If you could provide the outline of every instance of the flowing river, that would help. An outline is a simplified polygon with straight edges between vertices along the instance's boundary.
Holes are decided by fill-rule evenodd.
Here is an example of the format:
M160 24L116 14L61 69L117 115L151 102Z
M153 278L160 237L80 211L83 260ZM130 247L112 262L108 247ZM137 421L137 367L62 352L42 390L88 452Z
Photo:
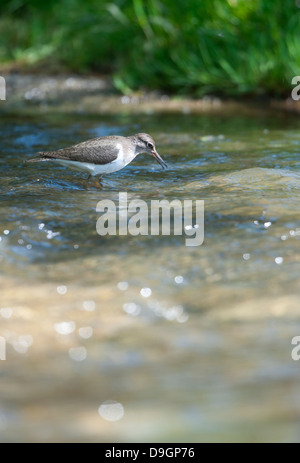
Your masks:
M277 442L300 441L300 362L292 358L292 339L300 334L300 208L300 118L280 112L247 112L246 103L244 113L188 114L109 115L73 114L1 115L0 136L0 335L5 347L5 360L0 360L0 442L171 442L258 441ZM119 192L126 192L129 200L138 199L149 205L151 200L204 200L204 243L198 246L186 246L186 236L133 235L100 236L96 230L98 201L110 199L119 211ZM94 137L112 134L128 135L147 131L155 139L158 152L170 167L165 171L148 155L140 155L126 168L105 178L102 191L92 182L87 189L86 176L53 163L23 164L37 151L58 149Z

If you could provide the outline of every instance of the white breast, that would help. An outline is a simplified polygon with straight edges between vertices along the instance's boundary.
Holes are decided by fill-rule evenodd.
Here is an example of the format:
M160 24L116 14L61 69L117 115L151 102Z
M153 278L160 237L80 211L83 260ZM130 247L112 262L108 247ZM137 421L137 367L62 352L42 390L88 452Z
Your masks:
M118 156L115 160L110 163L102 165L83 162L63 160L56 160L61 165L72 168L79 171L88 173L90 175L95 176L99 176L111 173L120 170L133 160L136 154L133 152L126 156L126 161L124 158L124 154L123 149L120 143L115 147L119 149Z

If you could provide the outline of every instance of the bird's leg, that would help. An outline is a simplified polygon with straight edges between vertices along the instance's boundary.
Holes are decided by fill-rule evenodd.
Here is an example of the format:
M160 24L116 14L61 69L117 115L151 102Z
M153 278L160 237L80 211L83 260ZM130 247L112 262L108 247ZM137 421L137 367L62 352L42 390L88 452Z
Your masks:
M87 178L86 188L88 191L89 187L90 178L91 180L92 176L89 174Z
M95 179L98 178L99 183L101 189L103 187L102 182L101 184L102 178L101 176L97 176L96 178L96 176L88 175L87 182L87 190L88 188L88 184L91 179ZM95 186L95 181L94 184Z

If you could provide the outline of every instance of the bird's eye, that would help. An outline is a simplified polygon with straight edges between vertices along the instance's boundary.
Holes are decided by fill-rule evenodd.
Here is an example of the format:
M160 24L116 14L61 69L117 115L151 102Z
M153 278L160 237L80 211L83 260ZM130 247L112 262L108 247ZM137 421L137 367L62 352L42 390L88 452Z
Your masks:
M148 142L147 145L148 148L152 150L154 147L154 145L152 143Z

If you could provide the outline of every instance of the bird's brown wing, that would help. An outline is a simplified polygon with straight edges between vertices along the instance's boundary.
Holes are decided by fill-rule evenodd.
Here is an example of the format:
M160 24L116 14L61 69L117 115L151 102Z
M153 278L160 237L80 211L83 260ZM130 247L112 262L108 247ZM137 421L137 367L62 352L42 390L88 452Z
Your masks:
M116 146L116 136L113 141L110 137L102 137L100 138L96 138L62 149L56 151L42 152L37 153L37 157L29 160L30 161L64 160L91 163L99 165L104 165L117 159L119 150Z

